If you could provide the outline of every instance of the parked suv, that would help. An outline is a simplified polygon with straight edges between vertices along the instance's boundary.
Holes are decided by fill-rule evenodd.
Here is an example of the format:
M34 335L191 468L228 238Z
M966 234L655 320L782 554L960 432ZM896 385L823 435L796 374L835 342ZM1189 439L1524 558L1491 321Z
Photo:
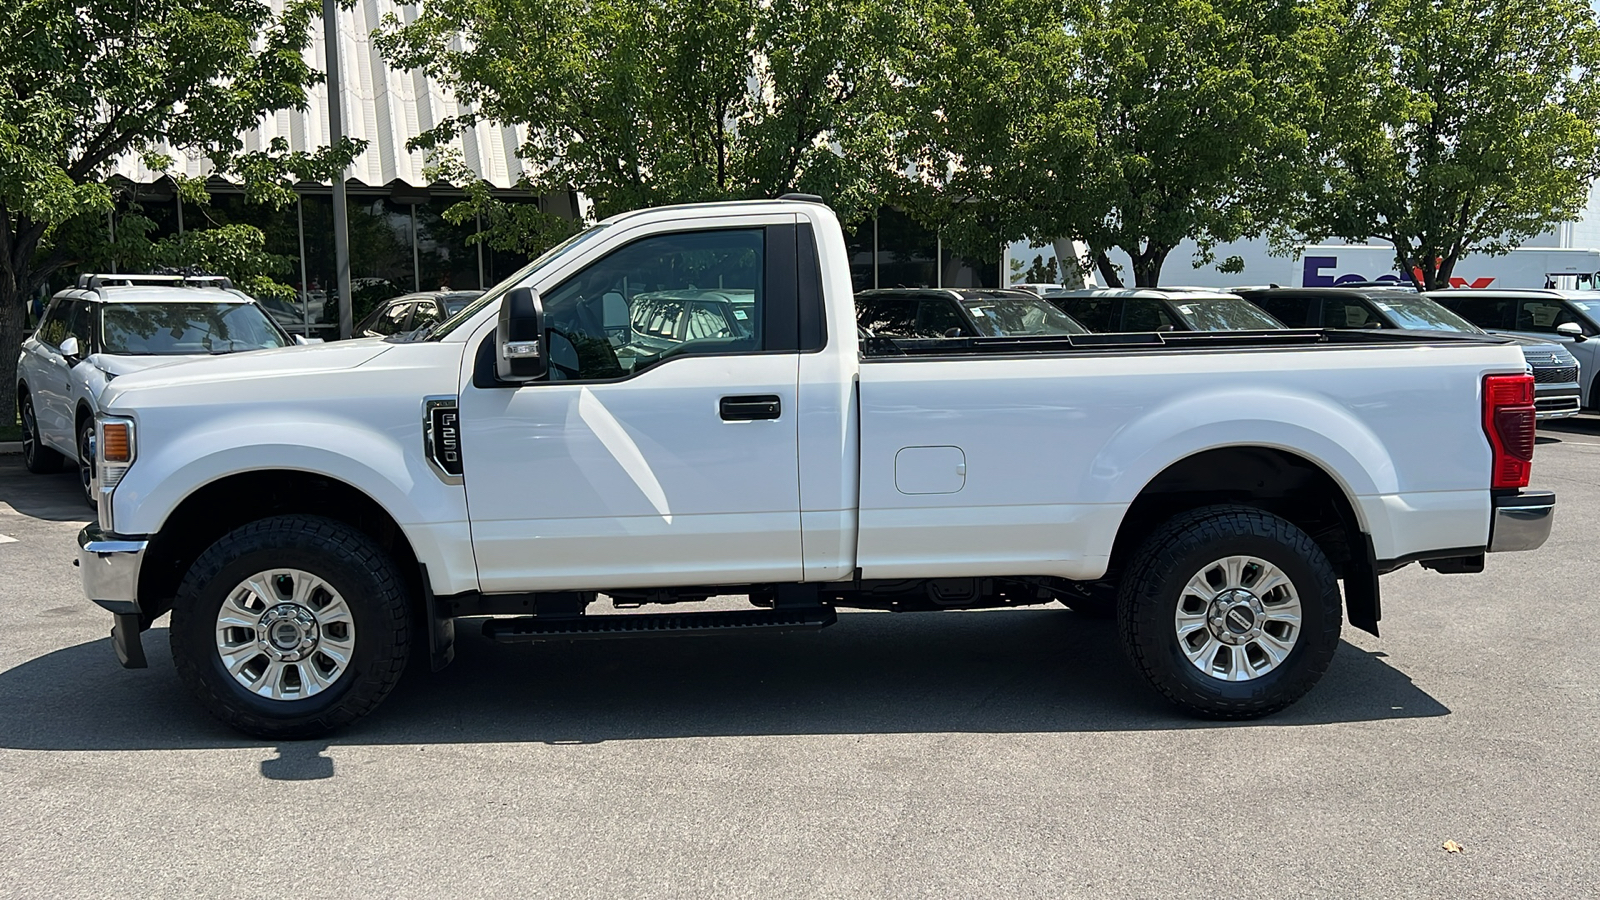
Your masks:
M873 335L908 337L1002 337L1006 336L1088 334L1089 329L1036 294L1022 290L986 289L870 289L856 294L857 324Z
M1234 292L1257 304L1291 328L1390 329L1484 333L1482 329L1429 297L1407 289L1334 287L1330 288L1233 288ZM1561 345L1545 339L1514 335L1535 375L1535 402L1537 419L1565 418L1578 414L1580 406L1580 367L1576 358Z
M1047 295L1049 301L1095 332L1230 331L1276 330L1285 327L1258 307L1233 294L1201 289L1100 288Z
M1600 370L1600 341L1589 340L1600 333L1600 291L1458 289L1429 292L1424 295L1439 302L1478 326L1491 332L1534 337L1562 344L1579 363L1583 407L1600 410L1600 393L1596 389L1596 377Z
M294 342L250 297L234 289L227 278L184 276L83 275L75 288L57 293L45 311L37 331L23 342L15 384L22 421L25 466L34 473L56 472L68 460L76 461L87 501L94 506L95 417L101 390L114 378L181 358L283 347Z
M379 305L352 330L356 337L389 336L415 330L442 321L458 312L473 300L482 295L483 291L471 290L467 291L431 291L408 294L385 301Z

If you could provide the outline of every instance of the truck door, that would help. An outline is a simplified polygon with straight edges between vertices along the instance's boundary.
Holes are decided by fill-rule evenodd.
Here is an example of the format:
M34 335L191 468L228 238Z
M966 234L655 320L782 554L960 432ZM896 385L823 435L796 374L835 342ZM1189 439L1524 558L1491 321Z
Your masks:
M470 352L479 360L459 399L463 470L481 590L492 592L801 581L802 574L796 395L798 375L794 214L731 218L725 228L696 223L695 230L655 231L621 244L543 291L550 379L514 386L493 383L493 333L476 336Z

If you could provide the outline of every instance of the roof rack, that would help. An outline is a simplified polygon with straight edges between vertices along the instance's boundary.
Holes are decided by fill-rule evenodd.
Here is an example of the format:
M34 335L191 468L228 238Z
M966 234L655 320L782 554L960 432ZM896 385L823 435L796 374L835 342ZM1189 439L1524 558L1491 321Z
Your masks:
M230 278L217 275L149 274L86 274L79 275L76 287L80 289L97 290L103 287L115 285L157 285L190 286L212 285L224 289L234 288Z

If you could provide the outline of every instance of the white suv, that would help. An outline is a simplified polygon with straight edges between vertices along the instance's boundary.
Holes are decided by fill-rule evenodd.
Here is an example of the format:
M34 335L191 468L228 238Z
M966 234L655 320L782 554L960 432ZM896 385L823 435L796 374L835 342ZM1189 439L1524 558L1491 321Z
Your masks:
M37 473L57 472L68 459L77 462L88 503L96 504L90 489L94 463L95 417L102 388L115 377L184 358L287 346L294 342L249 296L234 290L228 278L185 276L83 275L75 288L57 293L46 310L35 333L23 342L18 366L16 390L22 419L24 459L28 470Z

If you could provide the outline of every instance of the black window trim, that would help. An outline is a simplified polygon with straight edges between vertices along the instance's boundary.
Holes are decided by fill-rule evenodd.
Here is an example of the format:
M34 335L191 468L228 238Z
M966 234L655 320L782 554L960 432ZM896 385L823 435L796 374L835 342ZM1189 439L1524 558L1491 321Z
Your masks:
M708 227L686 227L681 229L656 231L633 238L610 249L600 256L567 275L541 295L554 292L598 263L640 242L670 235L726 231L763 231L763 303L770 301L774 279L788 273L790 282L798 285L798 226L792 223L759 224L734 222ZM614 378L552 381L548 378L527 382L503 382L498 377L494 355L497 328L491 328L475 352L472 384L477 389L510 388L515 389L565 385L615 384L627 382L681 359L799 354L797 321L790 325L786 336L781 326L776 335L791 346L787 349L769 349L765 345L774 332L768 310L764 307L762 334L763 349L750 351L734 351L681 354ZM774 230L782 230L785 237L793 240L796 249L786 254L781 246L776 255L785 257L789 273L774 272ZM820 288L820 262L813 253L813 260ZM819 288L816 299L820 306L821 297Z

